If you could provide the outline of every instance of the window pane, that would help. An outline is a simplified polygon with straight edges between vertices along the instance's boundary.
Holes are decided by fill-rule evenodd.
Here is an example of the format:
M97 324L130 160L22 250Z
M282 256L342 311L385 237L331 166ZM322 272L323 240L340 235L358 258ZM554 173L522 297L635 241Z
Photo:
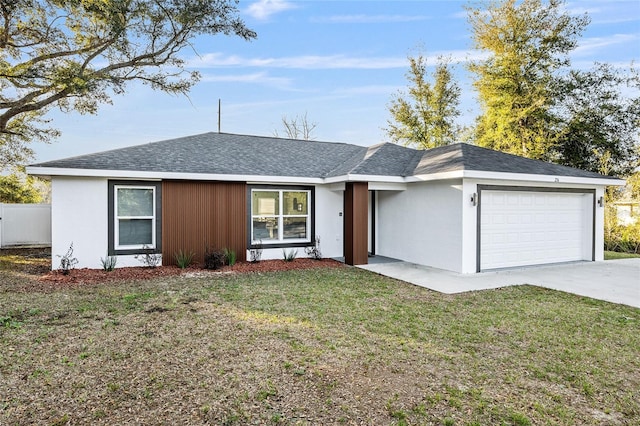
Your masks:
M118 221L119 225L119 246L136 245L153 245L152 234L152 229L153 221L150 219L122 219Z
M291 217L289 218L284 218L283 223L283 239L296 239L300 238L307 239L307 218L301 217Z
M283 192L283 209L285 215L307 215L307 206L308 208L307 200L308 192L290 192L286 191L288 192Z
M253 241L264 240L262 241L271 240L278 240L278 219L270 217L253 217Z
M279 193L272 191L254 191L253 194L252 205L252 209L253 215L279 215Z
M153 189L120 188L117 189L118 216L153 216Z

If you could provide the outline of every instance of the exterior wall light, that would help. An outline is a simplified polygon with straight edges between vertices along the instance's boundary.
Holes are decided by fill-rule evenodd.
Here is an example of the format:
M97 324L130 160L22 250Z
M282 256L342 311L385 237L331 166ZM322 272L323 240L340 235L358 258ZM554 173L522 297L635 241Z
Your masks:
M470 201L472 206L477 206L477 193L473 193L471 196Z
M599 207L604 207L604 198L605 197L601 196L599 197L597 202L598 202Z

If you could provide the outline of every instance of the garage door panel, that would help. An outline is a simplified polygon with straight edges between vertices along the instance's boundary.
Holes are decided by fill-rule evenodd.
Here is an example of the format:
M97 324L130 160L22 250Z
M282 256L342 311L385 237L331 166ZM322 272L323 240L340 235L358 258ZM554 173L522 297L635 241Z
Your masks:
M516 191L484 190L481 197L480 238L480 269L489 269L582 260L587 251L584 246L593 244L586 229L591 225L591 213L586 208L585 197L594 197L588 193Z

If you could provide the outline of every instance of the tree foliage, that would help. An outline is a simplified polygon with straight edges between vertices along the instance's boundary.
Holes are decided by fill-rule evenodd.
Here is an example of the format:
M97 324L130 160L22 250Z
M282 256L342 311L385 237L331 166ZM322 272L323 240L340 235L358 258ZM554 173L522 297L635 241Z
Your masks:
M95 113L100 103L110 102L110 95L124 93L128 82L138 81L171 94L184 94L197 82L199 75L195 72L186 72L178 53L192 42L195 36L219 34L234 35L249 40L256 36L237 15L237 1L231 0L1 0L0 5L0 151L3 155L0 166L21 161L30 156L28 145L32 140L47 141L58 135L57 131L46 126L45 114L52 107L83 113Z
M11 174L0 176L0 203L39 203L43 201L40 189L37 186L36 178L27 175L21 170L14 170Z
M286 138L293 139L312 140L316 139L313 133L317 126L317 122L310 122L307 115L307 111L303 116L296 116L292 118L289 118L285 115L282 116L282 123ZM273 131L275 137L280 137L277 129Z
M587 71L573 70L559 81L557 105L554 112L558 122L558 137L553 149L554 160L562 164L609 175L627 176L640 165L639 127L640 123L640 78L633 68L630 72L624 72L608 64L596 64L593 69Z
M427 67L427 61L424 56L408 57L410 68L406 75L409 85L408 94L400 92L392 99L388 107L393 120L388 120L387 134L393 142L424 149L445 145L455 142L458 129L454 120L461 114L458 108L460 95L460 88L453 77L450 63L440 57L432 76L433 82L428 82Z
M532 158L545 159L554 141L554 118L551 112L555 99L554 91L557 72L570 64L568 53L577 46L577 40L589 23L588 15L572 16L564 10L562 0L501 0L484 2L477 6L467 6L468 19L472 29L472 39L476 48L489 54L488 58L470 63L469 70L477 76L474 83L479 99L482 114L477 118L476 141L478 145Z

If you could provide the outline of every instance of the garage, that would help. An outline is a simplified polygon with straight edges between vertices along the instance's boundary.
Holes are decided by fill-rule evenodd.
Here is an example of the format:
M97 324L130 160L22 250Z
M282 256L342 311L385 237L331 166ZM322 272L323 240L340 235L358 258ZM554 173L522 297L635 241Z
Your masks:
M489 186L478 185L479 200L478 207L479 224L478 241L478 272L494 269L586 260L594 260L594 225L595 191L588 189L571 189Z

